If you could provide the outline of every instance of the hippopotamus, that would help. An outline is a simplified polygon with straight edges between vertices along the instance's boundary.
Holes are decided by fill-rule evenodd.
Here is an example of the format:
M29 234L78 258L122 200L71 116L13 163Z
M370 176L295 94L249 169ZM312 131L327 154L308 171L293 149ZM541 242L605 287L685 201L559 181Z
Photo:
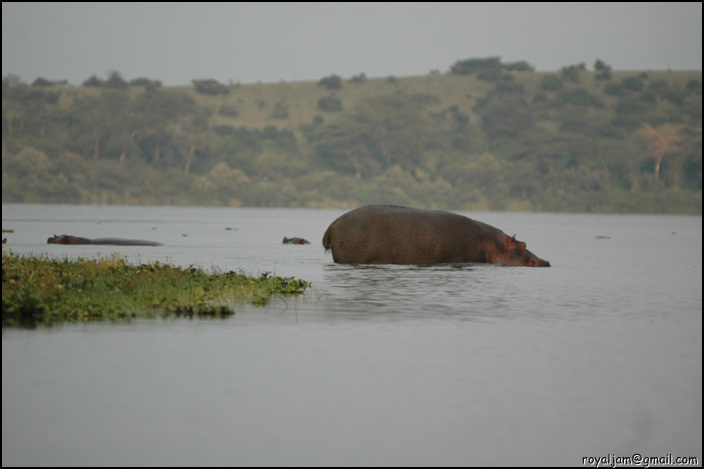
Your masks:
M346 264L405 264L420 265L450 263L494 263L513 266L549 267L550 263L538 257L526 249L526 244L490 225L450 212L438 210L424 210L392 205L367 205L348 212L333 221L323 236L323 245L326 251L331 249L334 262Z
M87 244L110 245L141 246L159 246L163 245L162 243L151 241L116 238L102 238L92 239L69 235L61 235L48 238L47 244Z
M296 244L301 245L306 244L310 244L310 242L305 239L296 237L292 238L290 238L284 237L282 243L285 244Z

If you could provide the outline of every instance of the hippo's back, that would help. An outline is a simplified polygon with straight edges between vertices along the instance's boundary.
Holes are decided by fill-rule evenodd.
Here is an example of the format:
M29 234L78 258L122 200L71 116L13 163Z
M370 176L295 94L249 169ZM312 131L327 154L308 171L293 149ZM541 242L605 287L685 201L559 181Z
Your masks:
M450 212L431 210L423 210L391 205L370 205L353 210L336 219L328 228L323 238L323 244L326 249L332 250L333 259L335 263L372 264L428 264L454 262L485 262L482 252L466 242L474 237L475 242L485 238L484 232L489 226Z

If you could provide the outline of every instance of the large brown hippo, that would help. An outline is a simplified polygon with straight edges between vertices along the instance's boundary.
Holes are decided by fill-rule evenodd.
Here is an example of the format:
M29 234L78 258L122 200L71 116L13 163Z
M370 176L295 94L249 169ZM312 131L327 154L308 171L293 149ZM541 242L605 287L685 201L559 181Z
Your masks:
M549 267L550 263L539 258L526 249L526 244L487 224L451 212L434 210L424 210L392 205L369 205L348 212L332 222L323 236L323 246L332 252L334 262L349 264L412 264L417 265L447 263L498 263L513 266Z
M161 246L162 243L151 241L116 238L102 238L92 239L69 235L65 235L61 235L48 238L47 244L69 244L73 245L80 244L118 245L137 246Z

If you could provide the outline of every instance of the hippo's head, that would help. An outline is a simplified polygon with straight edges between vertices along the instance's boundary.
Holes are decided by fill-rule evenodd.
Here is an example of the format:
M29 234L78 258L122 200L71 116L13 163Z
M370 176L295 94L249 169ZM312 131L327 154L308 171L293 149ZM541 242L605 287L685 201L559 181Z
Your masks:
M54 237L52 237L48 238L47 243L48 244L77 244L75 237L68 235L59 235L61 236L54 235Z
M525 242L517 241L515 235L509 239L507 235L503 248L497 252L494 262L498 262L506 265L513 266L544 267L550 267L550 263L548 261L541 259L528 250L527 250Z

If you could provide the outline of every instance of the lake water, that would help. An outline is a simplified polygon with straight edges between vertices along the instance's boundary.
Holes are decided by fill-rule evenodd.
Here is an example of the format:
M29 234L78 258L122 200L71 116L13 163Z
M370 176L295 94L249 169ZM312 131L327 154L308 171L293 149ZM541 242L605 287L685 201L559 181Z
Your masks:
M231 319L168 319L64 325L33 330L2 329L2 465L415 465L583 465L585 458L633 456L702 458L702 217L693 216L584 215L515 213L463 213L516 236L553 267L536 269L485 265L443 266L347 266L334 264L321 245L322 233L343 210L71 206L2 204L2 229L13 229L3 250L73 258L120 253L133 262L161 261L176 265L292 276L314 283L304 297L279 299L262 309L238 304ZM161 247L77 246L46 245L47 237L64 233L92 238L111 237L146 239L166 243ZM308 238L312 245L282 245L283 236Z

